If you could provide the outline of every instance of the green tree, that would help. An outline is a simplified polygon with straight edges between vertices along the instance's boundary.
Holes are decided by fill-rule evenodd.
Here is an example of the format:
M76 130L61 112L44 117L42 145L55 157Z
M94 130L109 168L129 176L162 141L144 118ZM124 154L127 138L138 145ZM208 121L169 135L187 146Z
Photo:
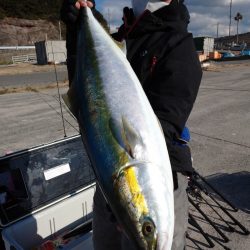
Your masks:
M238 37L238 35L239 31L238 33L239 27L239 21L243 19L243 16L238 12L234 18L236 22L237 20L237 45L239 41Z
M20 0L1 0L0 14L0 18L9 17L13 17L27 19L44 19L52 21L56 21L60 19L60 10L63 0ZM104 18L102 14L95 9L94 10L95 16L100 23L107 29L107 22Z
M9 17L14 17L28 19L59 19L59 11L63 0L42 0L44 1L36 0L1 0L1 8L3 11L2 15Z

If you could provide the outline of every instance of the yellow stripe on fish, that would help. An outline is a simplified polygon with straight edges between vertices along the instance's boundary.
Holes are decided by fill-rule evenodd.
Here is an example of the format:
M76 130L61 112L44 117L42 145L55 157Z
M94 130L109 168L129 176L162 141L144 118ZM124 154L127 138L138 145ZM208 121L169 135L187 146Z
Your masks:
M125 179L126 179L128 187L129 187L132 198L132 202L134 206L135 206L139 213L144 215L148 214L149 211L148 210L147 204L143 194L142 194L140 186L138 182L137 177L135 171L133 167L129 167L123 171Z

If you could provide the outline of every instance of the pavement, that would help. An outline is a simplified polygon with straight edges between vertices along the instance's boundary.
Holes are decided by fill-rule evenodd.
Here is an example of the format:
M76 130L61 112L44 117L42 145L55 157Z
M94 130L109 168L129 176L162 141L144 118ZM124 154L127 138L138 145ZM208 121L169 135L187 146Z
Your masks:
M250 70L249 72L250 61L245 62L221 63L214 63L209 71L205 71L197 99L191 115L188 121L188 125L191 131L192 139L190 143L193 159L194 168L203 176L227 199L235 206L240 209L238 213L230 212L234 217L246 227L250 229L250 163L250 114L249 110L250 100ZM231 222L230 218L223 213L220 213L225 220L231 225L235 227L236 232L232 233L228 231L225 224L220 217L213 212L209 206L202 204L205 202L200 202L201 207L209 217L222 231L229 239L229 243L225 243L221 236L214 229L194 207L190 206L191 213L195 215L195 217L199 224L210 237L215 245L214 249L229 249L242 250L249 249L250 241L249 236L245 236L243 232ZM207 242L197 229L190 225L189 233L192 240L188 240L188 245L187 249L209 249ZM217 211L222 212L207 196L204 196L210 204L213 204ZM221 204L230 210L226 203ZM217 195L212 190L212 194Z
M211 192L244 227L250 229L250 128L250 114L249 110L250 102L250 69L249 71L250 61L213 63L209 69L204 73L202 82L196 102L188 122L192 138L190 143L193 159L194 168L212 184L226 198L240 210L235 213L212 189ZM57 89L39 89L35 92L26 92L0 95L0 156L12 151L16 151L57 140L67 136L78 134L78 127L75 119L71 116L66 107L62 103L65 127L63 127L59 97ZM250 245L250 237L245 235L240 228L235 226L229 217L222 213L222 219L208 205L203 202L198 203L205 213L220 229L230 241L226 243L221 236L194 207L190 204L190 212L215 245L212 249L224 249L247 250ZM197 228L190 224L188 233L190 237L187 242L187 249L210 249L208 243ZM203 194L211 206L221 213L218 205L214 205L212 200ZM235 232L229 232L223 219L230 225L235 228ZM60 94L66 92L67 88L61 88Z
M26 87L28 86L33 87L41 85L55 83L56 81L63 82L67 81L68 76L66 69L66 65L56 65L56 67L53 65L43 65L45 66L37 65L31 65L26 63L26 64L15 65L11 65L6 67L0 67L0 90L3 88L11 88Z

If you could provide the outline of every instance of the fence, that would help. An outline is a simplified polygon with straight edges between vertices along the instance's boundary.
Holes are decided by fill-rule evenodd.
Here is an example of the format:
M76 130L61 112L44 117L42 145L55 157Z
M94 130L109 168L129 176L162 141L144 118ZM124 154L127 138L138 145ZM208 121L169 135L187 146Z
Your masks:
M24 50L35 49L35 46L0 46L0 50L4 50L2 51L7 50Z
M36 54L27 54L29 55L24 55L12 56L12 60L13 64L20 63L36 63L37 61L37 59Z

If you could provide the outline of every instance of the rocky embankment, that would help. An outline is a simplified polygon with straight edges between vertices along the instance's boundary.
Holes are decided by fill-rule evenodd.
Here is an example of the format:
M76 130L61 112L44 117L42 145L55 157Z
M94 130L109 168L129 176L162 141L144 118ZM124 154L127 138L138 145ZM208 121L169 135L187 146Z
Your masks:
M0 46L17 46L30 45L34 45L34 42L41 41L46 39L51 40L59 40L59 22L53 23L46 20L30 20L15 18L5 18L2 20L0 20Z

